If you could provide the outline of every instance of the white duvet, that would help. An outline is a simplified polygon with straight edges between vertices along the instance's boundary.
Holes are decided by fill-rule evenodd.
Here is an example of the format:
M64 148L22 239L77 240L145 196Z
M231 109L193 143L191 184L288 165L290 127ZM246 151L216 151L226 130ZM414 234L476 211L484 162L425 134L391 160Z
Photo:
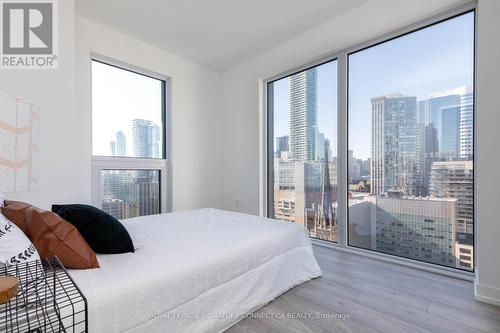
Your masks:
M100 268L86 271L69 270L70 274L87 298L89 310L89 332L221 332L241 320L241 315L249 313L263 306L294 286L321 275L320 269L314 257L309 237L306 230L300 225L243 214L211 209L200 209L131 219L123 221L133 240L137 252L118 255L98 255Z

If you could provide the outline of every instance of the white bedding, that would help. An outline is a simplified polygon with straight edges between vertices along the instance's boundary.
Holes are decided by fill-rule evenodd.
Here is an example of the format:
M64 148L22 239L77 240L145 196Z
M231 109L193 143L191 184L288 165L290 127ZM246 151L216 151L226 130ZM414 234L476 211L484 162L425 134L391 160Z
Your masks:
M116 255L98 255L100 268L86 271L69 270L70 274L87 298L89 311L89 332L221 332L241 319L238 315L249 313L259 308L294 286L321 275L320 269L314 257L309 237L306 230L301 225L213 209L200 209L124 220L123 224L129 232L137 249L135 253Z

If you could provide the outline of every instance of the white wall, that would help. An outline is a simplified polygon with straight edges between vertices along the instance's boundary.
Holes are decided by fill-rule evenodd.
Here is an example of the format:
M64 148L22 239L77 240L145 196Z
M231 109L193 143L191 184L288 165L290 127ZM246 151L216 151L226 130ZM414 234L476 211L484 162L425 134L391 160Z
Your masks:
M217 162L220 158L221 150L217 134L218 118L221 102L221 74L74 15L74 0L59 1L59 68L55 70L0 70L0 91L16 97L27 99L39 105L41 109L40 188L34 192L6 195L10 199L26 201L43 208L48 209L52 203L91 203L91 154L90 53L94 52L171 77L172 81L172 99L173 145L171 154L173 159L173 210L218 206L220 198L220 175L217 171Z
M40 106L40 141L39 190L34 192L6 195L10 199L16 199L30 202L40 207L49 208L51 203L63 201L77 201L79 191L76 181L78 174L78 158L77 139L75 131L76 122L75 99L75 80L74 1L70 0L58 1L59 21L58 37L59 41L59 68L54 70L0 70L0 91L12 96L29 100Z
M500 162L498 145L500 141L499 118L500 75L500 40L498 35L500 31L500 0L480 0L478 8L477 88L477 111L476 120L477 156L475 169L476 179L476 238L477 242L476 247L477 269L475 291L477 299L500 305L500 220L499 216L500 192L500 185L499 168Z
M76 20L76 61L78 132L78 164L79 172L78 185L81 201L91 202L91 99L90 54L94 53L108 57L170 77L172 84L172 117L173 205L173 210L190 209L218 205L220 197L220 174L217 169L221 151L217 135L218 117L221 101L221 74L115 31L78 16Z
M268 78L321 57L408 25L435 14L454 4L463 2L452 0L436 1L432 0L408 1L392 0L371 0L371 1L314 28L223 73L223 115L221 119L224 125L224 146L222 171L223 177L222 187L223 191L221 204L224 209L237 210L259 215L260 204L259 193L259 171L260 163L259 144L260 136L259 125L261 80Z

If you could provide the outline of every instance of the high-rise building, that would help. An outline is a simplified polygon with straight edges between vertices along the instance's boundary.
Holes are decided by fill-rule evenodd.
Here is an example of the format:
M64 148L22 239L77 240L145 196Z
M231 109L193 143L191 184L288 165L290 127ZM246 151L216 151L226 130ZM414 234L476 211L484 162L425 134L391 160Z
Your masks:
M325 137L324 133L318 132L317 131L315 144L316 148L316 154L315 159L318 160L325 160L326 155L330 156L328 151L325 154ZM329 142L328 145L329 147Z
M146 158L151 157L150 150L151 147L149 142L150 134L149 135L150 130L150 126L152 126L152 122L147 120L141 119L134 119L132 124L133 140L133 149L135 157L144 157Z
M360 159L353 158L352 167L352 182L359 182L360 178L361 178L362 160Z
M116 156L116 145L115 141L111 141L110 144L110 156Z
M370 176L371 170L371 158L369 158L365 160L362 160L361 165L361 176L363 177Z
M274 214L275 218L293 222L306 226L306 218L305 214L307 189L317 186L319 188L321 179L319 169L308 163L296 161L283 161L278 158L274 158L274 171L275 175L274 182ZM317 176L311 180L318 182L312 185L309 181L306 182L308 175Z
M122 131L118 131L116 134L116 156L126 156L126 139L124 134Z
M395 95L378 97L371 100L372 106L372 132L371 189L373 194L380 194L389 191L400 191L407 195L415 195L416 191L416 176L415 178L417 153L416 140L416 122L417 104L416 97L410 97L397 94Z
M289 151L289 136L287 135L279 137L276 138L276 155L277 157L281 156L281 152L288 151Z
M416 179L417 187L415 195L418 196L423 197L428 195L429 181L432 163L438 158L437 155L438 150L437 133L436 129L431 125L418 124L417 127L416 143L417 149L417 159L416 164L417 168L416 175Z
M160 210L159 194L160 192L159 188L159 184L154 178L152 179L147 173L141 176L139 173L139 177L135 178L133 182L129 186L129 190L131 201L135 203L138 208L138 212L139 216L144 216L148 215L159 214Z
M460 155L461 158L472 158L473 154L473 134L474 126L473 128L474 106L474 99L472 93L466 93L461 95L460 104Z
M432 124L437 131L439 153L444 157L450 158L457 157L458 153L457 142L459 142L459 130L458 126L459 122L460 94L462 91L461 87L453 90L439 93L432 96L427 100L427 126Z
M152 158L156 158L160 157L160 128L152 122L147 120L141 119L134 119L132 125L133 141L133 145L134 157Z
M457 233L457 239L455 249L456 263L456 267L459 268L468 270L472 271L474 267L474 236L471 234Z
M103 194L101 198L101 205L103 210L120 219L124 219L139 216L155 214L160 213L160 193L159 176L154 174L159 171L139 170L104 170L102 173Z
M129 195L128 188L126 184L131 181L131 176L126 172L118 170L104 170L102 173L103 197L101 199L101 205L103 210L113 216L119 219L130 217L124 214L124 208L129 201Z
M454 253L456 232L455 231L456 209L457 204L456 199L432 198L413 198L389 195L389 196L376 196L376 250L378 251L418 260L454 267L456 262Z
M122 200L111 198L104 198L101 203L101 209L105 212L120 220L125 218L124 213L124 203Z
M150 149L151 149L150 153L152 158L161 158L161 149L160 145L161 139L161 131L159 126L155 124L153 124L150 128L150 133L149 131L150 138L149 138L151 146Z
M290 116L289 125L289 148L290 158L299 161L311 161L315 159L316 155L317 117L317 73L316 69L310 69L294 75L289 78L289 112Z
M441 156L448 159L452 159L460 156L460 133L459 129L460 125L460 105L445 107L441 108L441 136L439 140L439 152Z
M422 100L418 102L417 117L417 124L426 124L427 122L427 100Z
M453 198L457 199L457 225L456 230L461 233L468 234L473 234L473 161L469 160L465 161L440 161L432 163L430 181L430 196L440 198Z
M274 216L278 219L294 222L302 225L308 228L312 235L316 235L315 230L324 226L328 229L323 229L322 237L335 234L331 223L318 222L318 214L323 207L327 208L336 204L337 188L337 169L336 162L316 161L305 162L295 161L286 161L279 158L274 158ZM329 151L328 145L325 145L325 149ZM325 198L328 203L324 207ZM321 219L325 216L322 211ZM318 236L321 234L318 230Z

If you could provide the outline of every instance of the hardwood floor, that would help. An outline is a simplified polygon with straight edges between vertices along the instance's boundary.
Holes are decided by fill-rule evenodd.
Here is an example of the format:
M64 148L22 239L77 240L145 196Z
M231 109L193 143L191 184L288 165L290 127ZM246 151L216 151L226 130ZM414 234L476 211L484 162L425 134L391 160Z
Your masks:
M254 313L255 318L246 318L225 332L229 333L306 332L381 332L387 333L414 332L489 332L500 332L500 308L475 301L473 294L473 283L360 256L314 245L315 255L323 273L322 277L312 280L294 288ZM317 318L319 314L330 317Z

